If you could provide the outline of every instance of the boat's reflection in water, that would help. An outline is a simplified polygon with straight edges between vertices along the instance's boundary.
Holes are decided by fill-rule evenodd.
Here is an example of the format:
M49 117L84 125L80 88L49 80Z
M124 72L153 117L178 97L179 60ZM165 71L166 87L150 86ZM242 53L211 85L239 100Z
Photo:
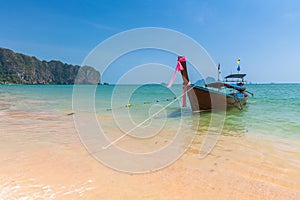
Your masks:
M212 125L211 121L213 116L220 115L220 117L224 117L224 123L217 124L223 127L214 127L216 128L220 128L222 129L221 134L227 136L241 136L248 131L246 126L247 114L247 105L242 111L238 109L229 109L225 112L226 111L216 111L213 113L209 111L205 111L197 113L193 113L190 108L185 108L174 110L175 111L169 113L168 118L184 118L184 121L190 124L193 124L192 128L194 129L198 129L199 134L204 134L203 132L208 130L208 128Z

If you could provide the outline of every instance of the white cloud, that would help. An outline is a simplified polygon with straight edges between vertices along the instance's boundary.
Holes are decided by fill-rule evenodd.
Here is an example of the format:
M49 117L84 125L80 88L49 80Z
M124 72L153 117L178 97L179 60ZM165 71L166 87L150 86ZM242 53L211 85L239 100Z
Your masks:
M205 23L204 22L204 18L200 16L199 16L195 18L196 23L201 24Z
M82 23L88 26L90 26L97 29L102 30L110 30L108 31L116 30L116 29L115 27L106 25L101 23L86 21L81 21Z
M283 18L287 19L288 20L293 20L291 21L298 20L296 21L300 20L300 11L298 10L294 11L287 12L283 14Z

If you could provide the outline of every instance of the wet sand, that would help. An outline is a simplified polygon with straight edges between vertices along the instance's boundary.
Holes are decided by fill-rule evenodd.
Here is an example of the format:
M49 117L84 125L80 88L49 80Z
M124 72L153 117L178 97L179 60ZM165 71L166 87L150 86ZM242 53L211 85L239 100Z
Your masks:
M118 199L300 199L300 142L289 139L274 137L251 133L231 135L223 134L212 152L205 159L199 159L199 149L204 136L200 134L196 136L192 146L188 150L180 159L170 166L158 171L144 174L126 174L111 169L101 164L89 154L81 143L74 127L73 117L64 113L7 111L3 110L0 114L0 199Z

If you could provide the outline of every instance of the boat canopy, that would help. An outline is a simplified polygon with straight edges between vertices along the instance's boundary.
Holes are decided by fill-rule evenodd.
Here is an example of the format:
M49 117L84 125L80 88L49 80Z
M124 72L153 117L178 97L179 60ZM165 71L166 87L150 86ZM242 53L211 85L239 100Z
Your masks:
M245 74L231 74L227 76L226 75L225 79L232 78L243 78L247 75Z

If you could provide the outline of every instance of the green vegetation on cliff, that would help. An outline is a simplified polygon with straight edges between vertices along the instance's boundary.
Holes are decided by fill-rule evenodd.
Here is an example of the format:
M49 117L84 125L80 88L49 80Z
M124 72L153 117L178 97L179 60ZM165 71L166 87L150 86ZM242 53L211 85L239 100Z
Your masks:
M39 60L35 57L13 52L13 51L8 49L0 48L0 84L10 83L19 84L74 84L76 78L76 83L83 84L96 84L100 82L100 73L93 68L88 66L81 67L77 65L72 65L53 60L48 62Z

